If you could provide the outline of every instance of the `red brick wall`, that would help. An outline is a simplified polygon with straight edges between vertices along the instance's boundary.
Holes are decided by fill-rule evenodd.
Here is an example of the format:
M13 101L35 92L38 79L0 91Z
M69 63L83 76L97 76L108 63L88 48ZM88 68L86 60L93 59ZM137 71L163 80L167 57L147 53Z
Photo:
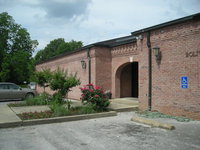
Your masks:
M99 47L95 47L95 72L96 70L94 77L95 75L96 82L93 84L103 87L104 90L110 90L111 92L111 52L109 48Z
M50 68L52 71L57 69L58 67L60 68L68 71L68 73L77 73L77 77L80 79L81 83L81 85L71 89L74 92L69 92L68 97L74 99L80 99L80 97L81 93L79 88L80 86L88 84L88 66L87 51L85 50L80 52L79 52L65 56L61 58L57 59L44 63L40 64L36 66L36 70L40 70L43 68ZM86 65L86 69L82 69L81 62L82 59L85 60L87 67ZM39 87L37 87L37 91L40 93L43 92L43 88ZM52 94L53 93L48 87L46 91ZM94 62L93 58L91 59L92 63ZM94 71L94 66L93 69ZM91 53L93 53L92 51Z
M195 118L196 119L200 119L200 52L199 52L198 56L192 57L186 57L186 53L200 51L200 27L200 21L192 21L164 28L157 30L151 32L151 43L152 47L159 46L162 54L162 57L160 65L158 65L152 51L152 85L153 83L152 90L152 109L157 110L161 112L173 115L177 115ZM188 89L184 89L180 88L180 80L181 76L188 76L189 80L189 85ZM140 109L147 109L147 101L144 101L140 94L139 100L141 101ZM144 43L142 46L145 51L147 52L146 44ZM144 79L140 78L140 82ZM146 65L143 66L146 67ZM147 83L146 86L147 89Z
M138 66L139 81L139 85L138 97L140 105L141 108L146 109L147 109L148 105L148 96L147 98L148 90L148 51L146 47L146 39L145 36L143 40L139 40L130 44L119 46L114 48L113 47L111 51L112 53L112 89L113 97L115 98L119 98L120 96L121 91L120 87L120 77L122 72L126 65L131 64L130 59L131 57L133 62L138 62L139 68Z
M200 21L191 21L183 23L151 31L151 42L152 48L159 45L162 55L161 63L157 64L153 51L152 52L152 109L168 114L177 115L200 119L200 45ZM120 77L124 67L128 64L130 64L130 57L134 62L138 62L139 66L139 103L140 109L145 110L148 108L148 51L146 43L146 33L143 33L143 39L132 43L111 48L95 47L91 48L91 61L92 83L101 86L106 90L112 89L111 90L113 98L117 98L120 97ZM86 50L85 50L54 60L38 65L37 70L48 67L54 70L58 67L67 69L71 74L76 72L83 85L88 83L88 63L86 70L82 70L80 61L83 59L88 62ZM189 89L184 89L180 88L180 76L188 76L189 80ZM69 98L79 99L81 94L79 88L75 87L69 94ZM198 54L194 54L191 52L198 52ZM39 87L38 91L43 91ZM192 57L186 57L187 54Z

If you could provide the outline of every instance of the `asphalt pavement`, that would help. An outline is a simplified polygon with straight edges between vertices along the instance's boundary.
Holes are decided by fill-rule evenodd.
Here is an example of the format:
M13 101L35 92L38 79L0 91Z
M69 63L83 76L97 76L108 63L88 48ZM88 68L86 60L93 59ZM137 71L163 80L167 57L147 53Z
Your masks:
M200 150L200 121L180 122L175 121L177 120L168 119L167 122L172 124L176 126L176 130L168 130L157 128L153 128L149 126L136 123L129 120L133 117L137 115L133 112L123 112L118 114L118 116L111 117L77 121L60 123L40 125L23 127L14 128L0 129L0 150L41 150L45 149L52 150L116 150L189 150Z

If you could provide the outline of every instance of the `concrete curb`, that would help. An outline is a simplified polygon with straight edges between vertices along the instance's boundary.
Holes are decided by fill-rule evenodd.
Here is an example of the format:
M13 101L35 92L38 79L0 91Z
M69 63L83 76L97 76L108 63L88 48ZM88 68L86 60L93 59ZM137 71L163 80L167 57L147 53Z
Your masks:
M86 114L80 115L68 116L58 117L50 118L38 119L28 120L24 120L17 122L12 122L2 123L0 124L0 128L2 128L16 127L23 126L36 125L43 124L54 123L65 122L74 121L90 119L106 117L117 116L117 112L115 111L111 111L107 112L98 113L90 114Z
M107 117L115 116L118 114L114 111L111 111L109 112L98 113L92 114L77 115L71 116L67 116L59 117L51 118L39 119L27 120L23 120L22 122L22 126L36 125L41 124L56 123L63 122L76 121L81 120L92 119L96 118Z
M153 127L163 128L164 129L171 130L175 129L175 126L169 124L161 123L156 121L143 118L139 117L133 117L135 118L131 118L131 122L132 121L136 122L141 123L152 126Z
M16 127L20 127L22 125L22 121L18 121L16 122L12 122L0 123L0 128L7 128Z
M130 107L122 108L110 108L108 109L114 111L119 112L124 112L137 111L139 110L138 106L128 106Z

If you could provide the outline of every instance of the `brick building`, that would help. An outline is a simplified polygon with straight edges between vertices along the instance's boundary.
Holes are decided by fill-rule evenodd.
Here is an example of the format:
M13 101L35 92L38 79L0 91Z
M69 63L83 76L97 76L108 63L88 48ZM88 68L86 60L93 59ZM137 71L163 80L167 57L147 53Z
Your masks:
M112 98L127 97L138 97L140 109L144 110L148 109L155 110L168 114L189 117L197 119L200 119L200 13L189 16L161 24L133 32L128 36L109 40L88 45L72 52L63 54L40 63L36 65L36 69L49 68L54 71L58 67L66 69L71 73L77 73L77 76L80 78L82 85L92 83L112 92ZM68 97L74 99L80 99L80 92L79 87L75 87L72 92L69 93ZM42 88L38 88L38 92L42 92ZM86 64L85 68L81 65Z

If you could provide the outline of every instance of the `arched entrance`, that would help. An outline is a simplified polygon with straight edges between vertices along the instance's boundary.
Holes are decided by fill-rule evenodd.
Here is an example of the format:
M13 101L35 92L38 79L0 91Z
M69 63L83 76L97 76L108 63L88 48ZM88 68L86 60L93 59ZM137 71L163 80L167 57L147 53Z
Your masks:
M116 73L116 87L117 97L123 98L124 97L138 97L138 89L139 91L138 84L138 62L131 62L133 63L128 63L124 64L118 68L117 72Z

